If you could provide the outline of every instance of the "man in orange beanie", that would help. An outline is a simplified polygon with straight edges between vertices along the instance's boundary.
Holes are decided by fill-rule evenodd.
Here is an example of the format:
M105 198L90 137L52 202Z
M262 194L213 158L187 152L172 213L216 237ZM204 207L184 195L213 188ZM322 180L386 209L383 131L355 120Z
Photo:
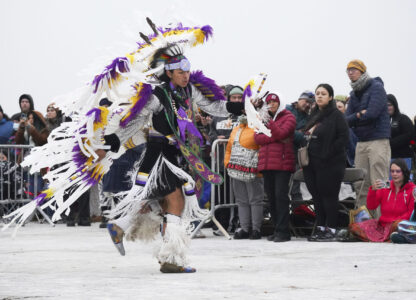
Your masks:
M366 198L369 186L378 179L384 180L388 180L389 176L389 165L391 154L389 141L390 135L390 121L387 109L387 98L383 82L379 77L373 78L368 75L366 65L360 60L356 59L349 62L347 66L347 73L350 80L352 89L346 115L348 123L359 140L356 147L355 167L359 168L363 168L367 170L364 187L361 192L357 188L357 206L366 205ZM373 212L375 216L378 214Z

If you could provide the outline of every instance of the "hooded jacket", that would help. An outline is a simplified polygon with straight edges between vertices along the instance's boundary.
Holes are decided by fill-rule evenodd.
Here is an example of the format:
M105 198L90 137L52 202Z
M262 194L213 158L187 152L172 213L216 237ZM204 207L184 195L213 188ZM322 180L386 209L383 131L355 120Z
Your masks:
M378 76L369 80L368 84L359 92L351 91L346 114L347 121L357 137L359 142L390 138L390 128L389 115L387 109L387 98L383 82ZM366 113L359 118L355 115L365 109Z
M378 221L382 224L391 223L397 220L408 220L413 212L415 200L412 193L415 187L416 187L414 183L410 182L406 183L398 192L396 196L395 187L393 181L390 181L390 188L385 188L377 190L373 190L371 186L368 191L367 200L367 208L371 210L375 209L379 206L381 206L381 216Z
M293 142L294 140L294 134L296 126L296 120L294 116L290 111L284 109L281 111L276 113L275 119L270 120L267 126L271 131L271 137L269 137L264 134L255 134L255 142L260 145L258 166L258 171L269 170L277 170L295 172L295 158Z
M33 140L35 146L41 146L45 144L46 144L49 133L46 126L46 122L43 116L39 112L35 111L33 111L34 123L34 125L28 128L19 126L19 127L15 135L15 140L16 144L30 144L30 139L26 139L25 136L25 131L28 130L28 133ZM39 131L35 125L36 123L38 124L42 124L41 128Z
M390 143L392 158L408 158L413 156L412 150L410 145L412 140L414 140L414 128L412 123L409 117L401 113L399 109L398 103L394 95L389 94L387 97L389 102L393 105L394 109L394 114L390 117L391 125L391 134Z
M28 94L22 94L19 98L19 106L21 109L21 103L22 99L28 99L30 104L30 112L33 111L40 118L36 118L35 117L33 126L39 131L43 130L46 126L46 123L41 113L37 111L34 110L34 102L32 97ZM20 122L22 112L18 112L20 113L17 113L12 116L12 120Z
M306 140L303 133L298 131L304 129L305 126L309 119L309 114L302 112L297 109L297 102L294 102L294 103L286 105L286 109L292 113L295 117L296 121L296 129L294 138L295 152L296 152L298 148L303 146L304 145Z

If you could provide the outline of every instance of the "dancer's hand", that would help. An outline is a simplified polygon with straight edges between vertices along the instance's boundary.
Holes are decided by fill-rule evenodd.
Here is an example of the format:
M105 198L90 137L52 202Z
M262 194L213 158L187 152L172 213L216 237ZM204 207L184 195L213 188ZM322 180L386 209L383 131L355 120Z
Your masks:
M105 150L101 149L97 149L95 152L98 156L98 160L96 161L101 161L106 155L107 152Z
M145 204L139 211L139 213L144 214L148 213L152 210L150 206L151 205Z

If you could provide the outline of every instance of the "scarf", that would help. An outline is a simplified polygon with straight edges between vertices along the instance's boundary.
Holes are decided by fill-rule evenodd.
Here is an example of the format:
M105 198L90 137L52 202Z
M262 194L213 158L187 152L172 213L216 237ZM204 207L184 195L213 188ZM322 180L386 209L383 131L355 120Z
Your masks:
M367 72L364 72L357 81L353 82L350 83L351 86L354 92L358 92L362 90L367 86L368 82L372 79Z

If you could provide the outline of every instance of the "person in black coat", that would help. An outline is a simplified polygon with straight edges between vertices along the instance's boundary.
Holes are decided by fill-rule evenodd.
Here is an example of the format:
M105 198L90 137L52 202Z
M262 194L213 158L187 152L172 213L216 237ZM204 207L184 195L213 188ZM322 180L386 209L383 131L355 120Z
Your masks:
M411 143L414 139L414 127L409 117L401 113L399 109L398 103L394 95L388 93L387 97L388 105L388 111L390 116L391 122L391 136L390 140L391 154L391 159L400 158L405 160L407 164L409 169L411 169L411 159L413 156L411 145Z
M306 134L309 134L309 144L308 148L309 160L309 165L303 168L304 176L307 187L313 198L317 221L317 228L308 241L335 241L336 229L338 222L338 197L346 166L346 149L349 139L349 129L344 116L336 107L335 101L333 99L334 94L333 89L329 84L319 84L315 91L316 107L313 109L310 121L306 125Z

